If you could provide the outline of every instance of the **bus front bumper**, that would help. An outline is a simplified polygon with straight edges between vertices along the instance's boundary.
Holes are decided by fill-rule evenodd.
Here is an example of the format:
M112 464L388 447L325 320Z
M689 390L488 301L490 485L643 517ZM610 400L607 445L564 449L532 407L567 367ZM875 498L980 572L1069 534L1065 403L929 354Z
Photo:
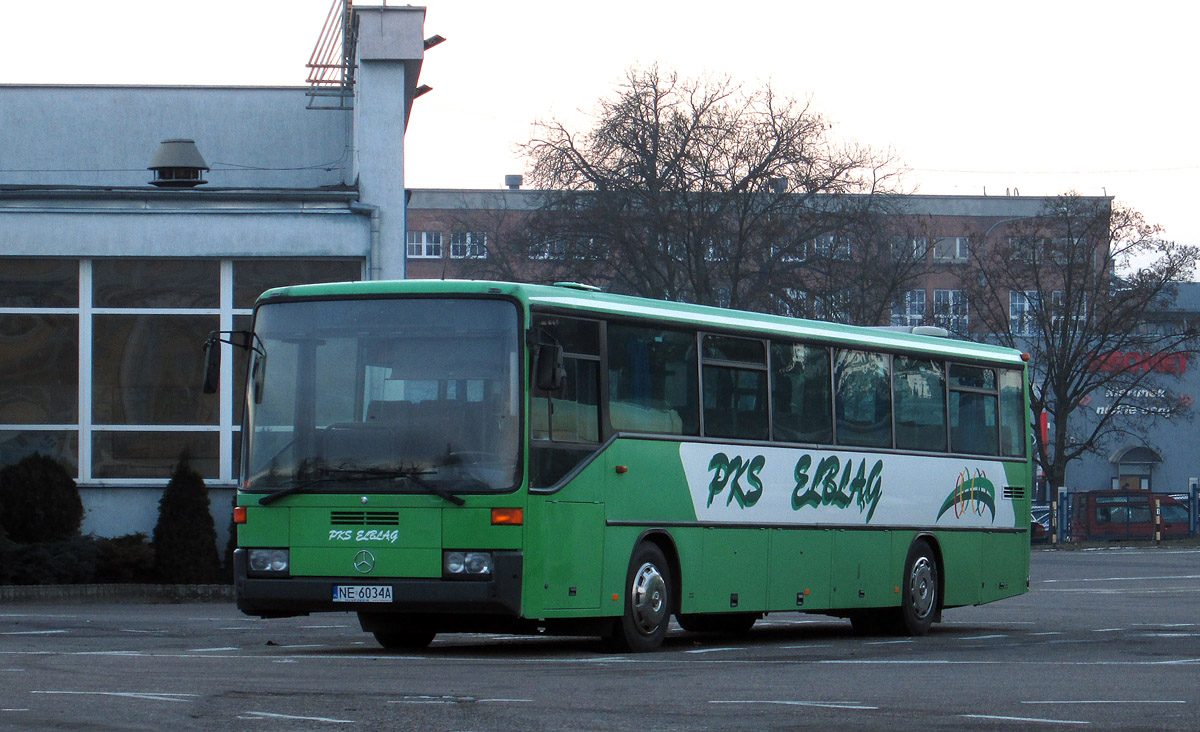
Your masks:
M248 576L247 554L240 548L234 554L235 593L238 609L247 614L263 617L285 617L320 612L368 612L374 614L444 614L518 616L520 609L523 557L520 551L493 551L493 569L490 580L446 580L438 578L304 577L261 578ZM333 598L335 586L365 586L391 587L391 602L335 602Z

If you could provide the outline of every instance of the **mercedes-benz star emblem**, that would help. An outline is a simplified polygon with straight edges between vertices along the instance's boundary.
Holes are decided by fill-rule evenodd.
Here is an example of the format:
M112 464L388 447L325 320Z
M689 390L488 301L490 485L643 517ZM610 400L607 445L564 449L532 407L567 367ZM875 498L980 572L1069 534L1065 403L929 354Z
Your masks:
M375 558L372 553L366 550L361 550L354 556L354 568L360 573L365 574L371 572L375 565Z

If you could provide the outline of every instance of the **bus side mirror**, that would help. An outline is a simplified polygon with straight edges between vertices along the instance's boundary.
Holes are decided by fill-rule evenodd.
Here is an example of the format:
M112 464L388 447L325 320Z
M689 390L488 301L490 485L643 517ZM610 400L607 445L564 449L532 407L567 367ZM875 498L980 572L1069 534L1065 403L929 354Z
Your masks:
M204 345L204 366L202 390L204 394L213 394L218 391L221 359L221 341L214 333L206 341Z
M264 380L266 361L266 354L262 351L256 351L252 356L253 360L251 370L251 381L254 404L261 404L263 399Z
M543 344L537 346L534 363L535 385L537 389L549 392L557 391L562 387L566 377L562 346L557 344Z

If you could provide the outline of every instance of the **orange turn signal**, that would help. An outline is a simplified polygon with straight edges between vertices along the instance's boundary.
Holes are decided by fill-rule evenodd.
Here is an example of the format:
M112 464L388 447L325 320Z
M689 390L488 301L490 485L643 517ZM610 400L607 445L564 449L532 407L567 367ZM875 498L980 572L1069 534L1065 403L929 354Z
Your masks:
M246 508L242 506L238 506L233 508L233 520L235 524L246 524L247 516Z
M523 525L523 510L520 508L491 508L491 525Z

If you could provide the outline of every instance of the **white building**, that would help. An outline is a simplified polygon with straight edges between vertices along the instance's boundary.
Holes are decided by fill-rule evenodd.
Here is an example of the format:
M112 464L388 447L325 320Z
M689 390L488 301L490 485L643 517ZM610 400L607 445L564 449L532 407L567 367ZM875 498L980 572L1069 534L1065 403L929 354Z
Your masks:
M162 488L184 450L210 486L219 531L227 526L240 453L240 362L226 346L220 398L200 394L202 342L210 331L245 327L254 298L265 288L298 282L405 277L404 133L424 53L424 7L355 7L347 19L352 72L341 86L350 96L336 99L338 109L309 109L308 88L0 85L0 448L0 466L37 451L54 456L76 473L86 511L83 532L109 536L153 529ZM169 170L148 171L162 140L193 139L202 162L176 158ZM165 152L189 151L187 144L171 144Z

